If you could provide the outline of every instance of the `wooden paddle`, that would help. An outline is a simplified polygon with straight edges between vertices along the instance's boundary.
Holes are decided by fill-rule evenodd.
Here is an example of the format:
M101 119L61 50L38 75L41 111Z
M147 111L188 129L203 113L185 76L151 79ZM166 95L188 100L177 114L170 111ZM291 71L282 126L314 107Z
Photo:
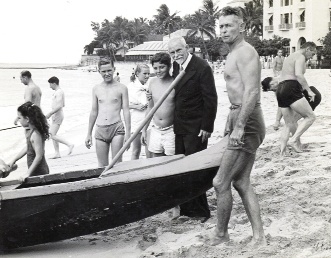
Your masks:
M105 169L101 174L100 177L104 176L110 172L106 173L106 171L112 168L124 152L129 146L131 143L140 132L142 129L152 117L157 110L161 105L170 93L179 82L185 74L185 73L184 69L182 72L180 72L176 78L170 85L166 91L146 116L136 130L131 136L125 143L123 146L115 156L111 162Z

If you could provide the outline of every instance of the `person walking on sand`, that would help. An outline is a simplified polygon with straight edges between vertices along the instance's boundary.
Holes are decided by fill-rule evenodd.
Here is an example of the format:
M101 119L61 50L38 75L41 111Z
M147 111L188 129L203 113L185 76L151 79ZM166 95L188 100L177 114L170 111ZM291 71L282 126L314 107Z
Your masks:
M280 48L277 53L277 55L274 59L273 64L273 69L274 77L278 77L280 75L283 65L284 59L283 52Z
M176 154L182 154L189 155L198 152L207 148L208 143L208 139L213 131L214 127L214 121L216 117L217 107L217 94L212 69L206 61L196 56L189 53L189 48L183 37L177 37L169 40L168 45L168 51L173 60L173 76L177 76L180 70L185 70L186 73L175 88L174 132L176 136L175 141L175 149ZM181 215L199 219L203 222L207 220L210 216L210 211L205 193L181 205L180 210Z
M0 183L17 179L24 183L26 177L32 176L36 176L40 175L49 174L49 168L46 161L45 156L45 142L49 137L49 127L46 118L38 106L31 102L26 102L26 103L18 107L17 111L18 115L18 120L24 128L28 128L30 130L25 130L26 138L26 145L15 157L8 165L11 168L15 169L15 163L24 156L27 155L27 160L28 170L23 173L11 173L5 178L0 179Z
M48 81L50 85L50 88L55 91L52 97L52 102L51 106L52 110L47 114L46 113L46 118L48 119L52 117L52 123L50 127L50 131L51 139L52 139L55 151L55 155L50 159L53 159L59 158L61 157L59 149L59 143L61 143L67 146L68 146L68 155L70 155L71 154L74 147L74 144L71 143L66 140L62 137L57 135L57 133L64 119L63 108L65 105L65 98L63 90L60 87L58 78L54 76L55 77L51 77Z
M211 245L215 245L229 241L228 227L232 206L232 200L231 183L238 192L242 200L253 230L253 237L251 245L266 245L266 241L262 224L258 200L250 181L250 176L255 159L256 151L259 146L262 142L265 136L265 126L260 101L260 89L261 65L258 54L254 48L244 40L245 25L243 21L243 15L241 10L237 7L225 7L221 10L219 21L221 39L229 46L229 52L224 74L228 95L231 104L224 135L229 135L228 145L222 156L220 167L213 181L217 197L217 224L215 233L211 240Z
M115 81L120 82L120 77L118 71L116 75L114 78Z
M153 117L154 124L151 128L148 150L151 152L153 157L168 155L175 155L175 135L173 130L174 114L175 105L174 100L175 91L173 89L171 92L159 108L158 108ZM171 66L171 58L169 54L161 52L154 55L151 60L152 66L156 76L149 81L149 92L151 95L146 114L150 111L167 90L174 79L169 73ZM145 146L147 143L146 138L147 134L147 130L149 123L144 126L142 133L142 142Z
M303 133L313 124L316 118L313 110L304 96L303 91L306 90L311 101L314 101L315 95L309 86L304 76L306 69L306 61L308 60L316 54L316 44L312 42L306 42L301 47L301 49L290 55L284 62L282 71L280 76L279 83L276 93L278 105L281 109L282 114L285 122L285 125L281 133L281 146L280 150L281 156L285 155L286 146L289 145L295 152L302 152L300 138ZM302 122L298 125L295 116L295 112L300 114L303 118ZM291 132L292 134L291 140L289 138Z
M148 105L148 101L146 95L148 88L147 82L150 76L150 67L146 64L138 64L135 70L135 77L136 77L134 81L128 84L129 102L129 106L131 113L131 132L134 133L145 117L146 112ZM132 151L131 160L139 159L140 154L141 150L141 137L142 133L140 132L132 142ZM146 146L145 150L146 154L146 157L151 157Z
M115 69L113 61L102 57L98 64L99 72L104 81L95 86L92 91L92 109L90 113L87 137L86 136L85 144L87 148L91 148L92 144L92 131L95 124L96 124L95 136L96 144L96 150L98 161L98 167L104 167L109 165L109 151L111 146L112 159L117 154L123 145L123 141L128 139L131 133L130 111L129 107L128 90L126 86L118 82L113 80L113 76ZM121 119L120 113L123 108L125 128ZM119 162L123 161L121 156L118 161Z
M27 102L29 101L40 107L42 93L40 87L36 85L32 79L32 76L30 72L26 70L23 70L21 73L20 78L21 82L25 85L27 86L25 90L24 97L24 101ZM18 119L17 117L14 122L15 125L17 125Z

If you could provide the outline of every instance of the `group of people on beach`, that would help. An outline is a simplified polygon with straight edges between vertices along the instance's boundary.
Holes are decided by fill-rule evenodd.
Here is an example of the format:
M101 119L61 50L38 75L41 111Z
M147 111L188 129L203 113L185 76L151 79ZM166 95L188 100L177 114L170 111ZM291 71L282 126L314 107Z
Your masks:
M85 145L91 149L93 128L95 127L95 141L97 158L99 167L106 167L109 163L109 151L113 159L133 132L142 129L132 142L132 159L139 159L142 144L146 146L146 157L181 154L188 155L207 149L208 140L214 129L214 122L216 117L218 101L213 72L209 64L204 60L190 53L184 38L176 37L168 41L168 53L163 52L155 54L151 60L151 65L156 77L150 78L150 67L146 64L138 64L132 77L131 83L127 86L114 79L115 67L112 60L103 57L99 62L98 69L103 81L92 89L92 105ZM267 245L262 224L258 200L250 181L250 175L255 161L256 151L261 144L266 134L260 99L261 64L259 56L254 48L244 40L245 25L241 8L226 7L221 10L219 19L220 35L229 48L224 74L229 99L231 104L224 134L228 139L228 144L222 156L219 169L213 183L217 196L217 225L214 234L207 239L212 246L229 241L228 225L232 207L232 199L231 184L237 190L242 200L253 230L252 245ZM301 152L300 137L316 119L309 102L314 100L315 94L309 87L304 77L305 69L305 61L316 53L316 44L307 41L300 50L292 54L285 60L281 56L280 51L275 60L274 70L280 75L276 93L279 106L286 125L282 134L281 147L282 155L287 144L296 151ZM49 132L46 118L53 116L53 124L62 119L59 111L64 105L64 99L55 103L52 112L44 116L40 108L40 100L41 94L36 85L33 85L34 90L28 102L18 108L18 121L26 128L28 145L27 149L22 150L8 166L12 167L16 160L27 154L32 163L24 177L34 175L32 171L49 173L44 157L44 143L50 134L53 140L62 142L55 136L59 125ZM177 207L174 216L185 216L205 222L210 216L210 211L205 193ZM169 89L171 90L151 119L145 119L148 113L159 101ZM22 72L21 77L22 82L31 83L31 77ZM303 117L303 121L297 126L297 114ZM49 82L53 84L58 85L59 81L51 78ZM303 88L307 91L309 101L303 96ZM64 93L59 93L55 95L61 99ZM120 117L123 110L124 124ZM69 144L69 153L73 146ZM35 156L30 155L33 149Z
M57 134L60 127L64 119L63 108L65 105L64 93L60 86L58 77L53 76L48 81L50 87L54 92L51 104L51 111L45 115L41 109L41 101L42 93L40 87L35 84L29 71L25 70L21 72L20 79L22 83L26 86L24 97L25 103L18 107L17 112L17 117L14 121L15 126L19 122L24 129L26 140L26 144L18 154L7 164L2 160L0 160L0 183L12 180L17 179L23 182L27 177L48 174L49 170L45 157L45 141L50 138L52 139L55 151L55 155L51 158L60 158L59 143L63 144L68 146L68 155L70 155L75 145ZM28 170L24 173L17 175L15 173L9 174L17 168L16 162L26 155L27 159ZM50 126L47 120L51 118L52 122Z

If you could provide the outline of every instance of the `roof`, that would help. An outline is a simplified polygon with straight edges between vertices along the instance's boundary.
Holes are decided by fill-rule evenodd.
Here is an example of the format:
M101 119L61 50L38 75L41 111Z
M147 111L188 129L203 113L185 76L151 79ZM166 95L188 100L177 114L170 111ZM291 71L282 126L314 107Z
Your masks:
M159 52L164 52L168 51L167 44L167 42L159 41L148 41L150 42L145 42L133 48L129 49L129 50L126 54L126 56L139 55L153 55Z

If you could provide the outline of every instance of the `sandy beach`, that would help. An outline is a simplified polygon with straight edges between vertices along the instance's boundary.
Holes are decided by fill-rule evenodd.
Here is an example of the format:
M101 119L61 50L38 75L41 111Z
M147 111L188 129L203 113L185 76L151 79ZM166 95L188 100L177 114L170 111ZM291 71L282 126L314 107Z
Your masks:
M276 117L277 103L274 92L261 92L262 100L262 107L267 128L267 135L257 154L255 166L252 172L252 181L259 199L264 227L268 242L268 246L258 249L253 249L246 246L252 234L249 222L239 195L233 190L234 202L229 227L230 243L212 247L204 243L203 237L213 232L216 222L216 196L213 188L207 192L212 216L206 223L190 220L171 220L169 211L131 224L85 236L63 241L13 250L2 256L7 258L22 257L102 257L145 258L164 257L171 258L188 257L201 258L224 257L316 257L331 257L331 200L329 196L331 189L331 147L330 137L331 133L331 106L327 100L331 95L329 70L307 70L306 75L309 84L314 86L322 93L322 101L315 111L317 118L312 126L302 137L305 151L300 154L288 151L285 158L281 159L279 153L279 141L280 131L275 131L272 126ZM85 148L84 141L86 136L92 85L80 85L84 92L80 91L80 87L65 89L67 105L65 111L66 119L59 133L74 143L75 147L72 155L67 156L65 147L61 146L62 159L50 160L54 150L51 142L47 142L46 151L48 165L53 173L96 167L97 163L94 147L90 150ZM223 75L216 69L215 78L219 101L215 130L209 142L211 146L222 138L229 105ZM128 83L134 64L117 63L116 68L124 84ZM99 73L74 71L58 71L59 74L71 73L80 78L82 84L86 80L100 81ZM42 106L50 108L50 102L51 90L44 85ZM26 159L18 161L19 170L26 170ZM41 70L43 81L54 75ZM262 70L262 78L272 75L272 70ZM124 161L130 160L131 150L124 154ZM14 106L1 111L2 113L16 111ZM7 154L2 150L8 160L13 153ZM16 140L15 147L20 144L20 140ZM1 126L8 126L12 120L7 123ZM18 130L18 134L24 134L18 129L13 130ZM17 136L22 140L23 136Z

